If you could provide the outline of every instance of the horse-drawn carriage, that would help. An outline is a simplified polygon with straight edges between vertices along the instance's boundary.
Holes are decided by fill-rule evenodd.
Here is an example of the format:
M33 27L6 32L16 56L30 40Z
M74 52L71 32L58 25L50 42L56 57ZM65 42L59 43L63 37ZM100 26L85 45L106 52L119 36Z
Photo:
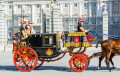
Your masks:
M70 33L64 34L63 33L61 37L59 33L47 33L33 34L29 35L27 39L26 37L26 41L24 46L25 47L21 46L21 43L17 43L15 44L13 49L15 53L14 54L14 63L17 68L22 71L30 71L41 66L44 62L49 62L56 61L64 57L66 53L69 53L71 57L70 62L69 61L71 69L77 72L80 72L86 69L89 63L89 61L94 55L90 57L89 58L86 54L82 54L79 49L77 52L73 52L74 48L79 48L83 47L86 48L92 45L87 41L87 39L86 34L82 32L72 32ZM63 50L60 48L63 47L67 49ZM62 46L61 44L61 39L63 44ZM60 57L58 56L62 54L62 56Z

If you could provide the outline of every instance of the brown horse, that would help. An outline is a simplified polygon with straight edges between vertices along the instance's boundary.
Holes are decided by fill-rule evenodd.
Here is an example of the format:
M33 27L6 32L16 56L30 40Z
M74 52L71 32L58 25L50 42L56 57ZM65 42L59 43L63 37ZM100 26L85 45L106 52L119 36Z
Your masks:
M98 69L100 69L101 65L101 61L102 61L104 57L106 57L106 61L105 61L108 69L111 71L109 64L109 62L110 60L114 70L114 67L115 69L114 64L112 60L112 58L116 55L114 54L119 54L120 56L120 40L110 39L111 40L106 40L102 42L101 43L102 54L100 58L99 59L99 64ZM99 42L98 42L96 46L97 47Z

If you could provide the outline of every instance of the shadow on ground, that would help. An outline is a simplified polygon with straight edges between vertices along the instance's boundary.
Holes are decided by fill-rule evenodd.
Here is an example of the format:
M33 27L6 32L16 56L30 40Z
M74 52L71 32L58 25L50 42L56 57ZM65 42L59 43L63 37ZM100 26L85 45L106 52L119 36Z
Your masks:
M71 72L75 72L73 71L72 71L70 67L58 66L42 66L39 68L35 69L33 69L38 71L43 70L51 70L62 71ZM14 66L0 66L0 70L4 70L13 71L20 71ZM87 67L86 70L89 71L98 71L96 67ZM107 70L107 68L105 67L101 67L100 71L101 70ZM115 71L120 71L120 68L116 68Z

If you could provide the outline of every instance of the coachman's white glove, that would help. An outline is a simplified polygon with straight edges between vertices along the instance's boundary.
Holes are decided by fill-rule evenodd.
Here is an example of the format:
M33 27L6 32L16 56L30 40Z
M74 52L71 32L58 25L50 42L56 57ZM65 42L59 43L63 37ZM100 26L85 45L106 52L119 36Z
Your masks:
M28 38L28 35L26 35L25 38Z
M85 30L85 32L89 32L89 30Z

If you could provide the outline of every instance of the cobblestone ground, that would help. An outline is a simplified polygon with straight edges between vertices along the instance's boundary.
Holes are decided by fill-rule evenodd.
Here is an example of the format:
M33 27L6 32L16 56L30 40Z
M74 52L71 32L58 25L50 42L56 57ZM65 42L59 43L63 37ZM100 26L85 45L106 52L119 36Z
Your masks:
M81 72L75 72L70 69L69 65L69 61L71 57L70 57L68 53L63 59L62 59L58 61L54 62L47 63L47 62L43 64L44 65L39 68L35 70L33 70L30 72L22 72L17 69L14 65L13 60L13 54L10 52L0 52L0 75L3 76L9 76L7 75L12 76L34 76L32 75L37 76L100 76L105 75L110 76L117 75L115 76L119 75L120 71L120 56L115 56L113 59L113 60L115 64L116 69L111 72L110 73L107 69L104 60L105 62L105 58L102 62L102 68L99 70L96 69L98 65L98 58L95 58L91 59L90 64L85 71ZM89 56L96 52L100 52L101 50L100 48L90 47L86 52L86 54L90 55Z

